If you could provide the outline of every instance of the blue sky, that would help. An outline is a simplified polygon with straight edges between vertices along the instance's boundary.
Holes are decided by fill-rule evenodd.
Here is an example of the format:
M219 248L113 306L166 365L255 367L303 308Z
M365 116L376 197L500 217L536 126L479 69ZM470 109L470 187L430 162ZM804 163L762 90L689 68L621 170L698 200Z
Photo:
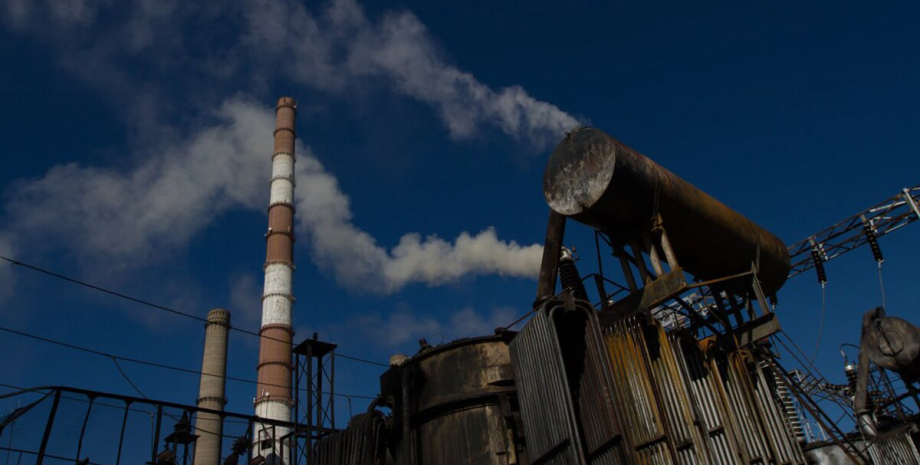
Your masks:
M299 211L295 320L299 339L317 331L347 354L383 361L394 352L414 353L421 336L432 342L483 334L529 309L546 214L541 188L543 164L565 127L578 121L598 126L792 243L920 182L916 123L920 118L920 43L913 24L920 7L904 1L875 5L853 2L646 2L640 5L584 2L382 2L263 0L244 3L218 1L195 7L179 1L3 1L0 5L0 96L3 133L0 171L0 253L201 316L217 305L231 309L236 327L257 329L271 148L271 109L277 97L288 94L299 100ZM196 369L200 366L203 325L0 264L0 325L101 350ZM1 382L19 385L65 384L120 393L133 393L110 361L2 333L0 350L9 355ZM876 270L868 250L861 250L828 264L827 316L818 364L832 380L843 380L837 345L858 340L859 314L880 302ZM888 312L910 318L915 312L918 227L912 226L882 239ZM820 319L821 291L812 274L790 281L779 294L781 325L811 353ZM147 396L192 404L197 393L197 377L128 364L124 368ZM340 360L337 387L343 393L376 394L378 368ZM258 344L248 335L231 336L229 375L254 379ZM571 225L565 243L581 248L583 273L593 268L593 236L585 227ZM250 412L254 386L228 383L229 410Z

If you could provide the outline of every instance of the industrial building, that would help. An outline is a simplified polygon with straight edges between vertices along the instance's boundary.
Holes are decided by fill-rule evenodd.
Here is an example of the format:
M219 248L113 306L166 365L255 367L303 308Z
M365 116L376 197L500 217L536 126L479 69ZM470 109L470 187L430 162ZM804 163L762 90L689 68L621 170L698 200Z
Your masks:
M857 360L846 365L847 385L834 385L823 378L783 333L777 296L788 278L810 271L826 282L825 263L864 244L882 261L879 238L920 219L918 185L792 246L640 153L595 128L577 128L564 135L547 161L542 187L549 209L541 270L530 311L492 333L433 346L423 340L416 355L391 357L389 369L379 378L379 396L344 426L334 424L335 342L294 334L293 311L296 102L287 96L277 101L268 212L257 384L252 413L224 412L229 312L218 308L208 312L199 393L196 406L58 387L44 389L42 398L0 419L0 444L10 437L14 422L42 411L44 428L31 445L11 446L18 464L60 461L96 464L83 446L92 412L101 405L121 407L125 417L111 442L119 444L113 465L120 465L124 443L143 449L149 464L431 465L474 464L517 465L560 464L918 464L920 329L878 307L866 310ZM614 264L606 270L579 270L575 252L563 246L567 227L592 228L599 264ZM125 437L131 409L147 413L155 425L151 437ZM82 423L55 421L60 404L68 402L86 411ZM841 406L848 421L828 414L827 403ZM62 448L74 448L74 455L59 455Z

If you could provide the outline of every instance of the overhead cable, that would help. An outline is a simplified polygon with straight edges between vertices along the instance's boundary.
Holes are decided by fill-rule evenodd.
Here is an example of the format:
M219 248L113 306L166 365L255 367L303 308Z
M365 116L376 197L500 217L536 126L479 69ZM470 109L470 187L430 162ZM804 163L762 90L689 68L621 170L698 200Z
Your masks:
M83 281L46 269L8 257L0 255L0 259L4 260L14 265L19 266L65 281L100 292L155 309L201 322L208 323L207 319L190 313L181 311L110 289ZM292 342L282 340L263 335L257 332L231 326L230 330L257 337L293 345ZM388 364L378 362L336 352L335 356L354 361L389 368Z

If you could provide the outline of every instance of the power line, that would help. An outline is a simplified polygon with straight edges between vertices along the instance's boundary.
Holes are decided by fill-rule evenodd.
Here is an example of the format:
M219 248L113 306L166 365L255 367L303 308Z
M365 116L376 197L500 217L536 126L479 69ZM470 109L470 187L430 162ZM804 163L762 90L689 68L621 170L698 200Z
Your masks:
M20 266L61 280L126 300L155 309L201 322L208 323L207 319L190 313L181 311L110 289L83 281L46 269L8 257L0 255L0 259L4 260L16 266ZM263 335L257 332L231 326L229 330L286 344L293 345L293 343L283 340ZM344 354L338 353L335 356L358 362L389 368L388 364L383 363Z
M0 326L0 331L3 331L50 344L61 346L70 349L108 358L117 361L122 361L163 369L199 375L200 376L209 376L221 378L228 380L259 385L287 388L289 386L284 386L268 383L261 383L255 380L248 379L229 376L223 376L175 366L168 365L161 363L127 357L116 355L90 348L84 347L61 341L20 331L2 326ZM376 397L350 394L335 393L334 396L349 398L376 399Z

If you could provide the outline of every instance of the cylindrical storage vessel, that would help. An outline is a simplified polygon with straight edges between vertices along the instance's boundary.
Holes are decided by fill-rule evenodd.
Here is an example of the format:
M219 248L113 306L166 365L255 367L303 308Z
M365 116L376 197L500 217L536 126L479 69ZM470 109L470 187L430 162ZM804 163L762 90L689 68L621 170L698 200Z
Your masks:
M641 234L650 231L653 219L660 215L680 266L700 279L713 279L749 271L753 262L759 262L759 277L766 295L774 294L784 283L790 268L789 254L783 241L746 218L649 159L597 129L581 128L570 133L555 149L545 169L543 187L546 200L553 210L608 234L615 240L622 243L641 238Z
M522 431L515 419L519 418L509 351L507 341L501 335L457 340L422 352L401 366L392 368L381 377L381 392L393 401L394 422L390 437L390 447L396 464L438 464L442 465L491 464L497 465L526 464L522 451Z

